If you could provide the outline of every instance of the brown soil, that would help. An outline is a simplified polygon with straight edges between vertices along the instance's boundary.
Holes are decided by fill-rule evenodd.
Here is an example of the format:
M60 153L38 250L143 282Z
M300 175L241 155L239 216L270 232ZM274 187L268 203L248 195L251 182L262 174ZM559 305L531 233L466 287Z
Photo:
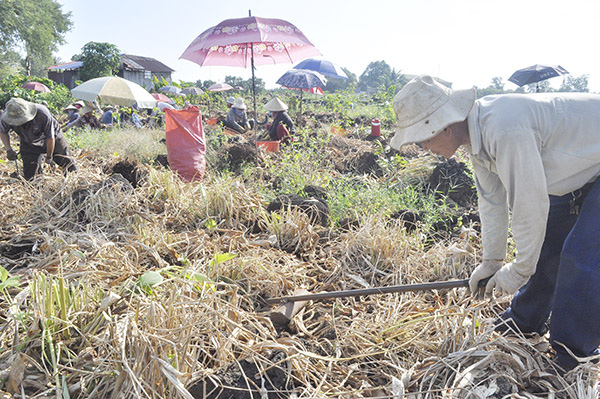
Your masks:
M187 389L195 399L260 399L266 396L270 398L288 398L291 392L292 385L286 376L289 372L283 369L286 364L285 361L278 366L269 368L265 373L254 364L245 360L231 363L210 377L198 382ZM286 359L287 355L282 352L275 352L269 362L277 364Z
M304 198L296 194L286 194L278 197L271 201L267 207L267 212L274 212L285 208L299 209L308 215L311 221L316 222L326 227L329 222L329 208L327 204L324 200L316 198Z
M437 165L429 178L429 187L437 193L450 198L459 205L467 207L475 204L477 196L472 177L467 174L466 165L462 162L458 162L454 159L450 159Z
M119 174L123 176L134 188L138 187L147 177L148 173L147 169L141 164L136 161L124 160L115 164L112 168L112 173Z

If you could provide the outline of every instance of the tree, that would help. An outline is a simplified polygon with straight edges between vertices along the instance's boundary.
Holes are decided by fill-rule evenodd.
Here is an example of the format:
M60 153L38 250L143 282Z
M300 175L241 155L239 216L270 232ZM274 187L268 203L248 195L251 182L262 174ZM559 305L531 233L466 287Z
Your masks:
M348 90L353 90L358 82L356 75L347 69L343 67L341 68L348 77L347 79L332 78L328 78L326 86L322 90L329 92L338 92Z
M477 88L476 92L478 98L480 98L489 95L493 95L505 93L504 87L504 83L502 82L502 78L498 77L494 77L491 82L489 86L485 88Z
M70 30L72 25L70 12L62 13L62 6L55 0L1 0L0 5L0 56L0 70L14 68L14 55L18 54L24 72L29 76L32 72L42 77L45 76L47 63L52 62L52 52L57 50L58 45L64 43L64 35ZM8 54L8 58L3 57Z
M211 80L207 80L201 81L203 80L197 80L195 84L195 86L202 88L204 90L216 83L216 82Z
M83 63L80 72L80 76L81 80L86 81L93 78L115 75L118 71L121 63L121 58L119 48L113 44L102 42L88 42L82 49L82 53L71 57L75 61L82 61Z
M250 78L244 81L241 77L233 76L225 76L225 83L229 84L234 87L241 87L245 92L252 93L252 79ZM263 79L259 78L255 78L255 86L257 94L265 90L265 83Z
M589 92L588 83L588 75L582 75L578 77L567 76L563 81L559 89L560 92Z
M390 87L395 85L399 88L403 87L407 82L406 77L398 71L392 68L384 61L376 61L370 63L360 77L356 88L362 91L377 90L388 90Z

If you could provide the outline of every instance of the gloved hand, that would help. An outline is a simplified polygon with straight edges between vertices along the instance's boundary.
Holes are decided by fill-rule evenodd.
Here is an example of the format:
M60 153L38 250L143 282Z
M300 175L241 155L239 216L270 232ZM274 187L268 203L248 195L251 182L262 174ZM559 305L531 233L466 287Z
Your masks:
M530 276L523 275L516 270L517 269L513 263L508 263L495 273L486 286L485 294L492 294L494 289L501 294L512 295L528 281Z
M46 156L45 159L45 163L52 168L56 165L55 162L51 156Z
M17 160L18 156L18 155L14 150L10 149L7 152L7 159L11 161Z
M487 278L495 274L502 266L502 261L498 260L484 260L472 273L469 282L469 286L470 292L475 296L478 292L478 287L479 281Z

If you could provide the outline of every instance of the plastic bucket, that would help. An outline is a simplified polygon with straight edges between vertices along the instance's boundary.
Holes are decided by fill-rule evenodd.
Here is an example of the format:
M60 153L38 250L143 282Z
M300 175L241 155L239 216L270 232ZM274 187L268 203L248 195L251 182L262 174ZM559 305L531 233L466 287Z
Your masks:
M371 136L380 136L381 134L381 129L380 131L381 125L379 119L372 119L371 124Z
M257 147L259 147L263 149L267 152L274 152L279 151L280 143L279 141L257 141L256 143Z

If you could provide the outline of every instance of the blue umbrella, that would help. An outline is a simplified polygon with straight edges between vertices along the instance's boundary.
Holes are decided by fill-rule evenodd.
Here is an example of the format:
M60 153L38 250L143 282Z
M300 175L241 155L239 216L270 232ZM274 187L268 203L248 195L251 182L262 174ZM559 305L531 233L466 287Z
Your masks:
M282 75L276 82L276 83L288 88L308 90L317 87L321 87L326 85L327 79L318 72L306 70L292 69Z
M327 80L324 76L317 72L308 70L291 69L282 75L276 82L277 83L287 88L305 90L310 90L317 87L322 87L326 85ZM302 112L302 90L300 93L300 109L299 107L300 115Z
M181 94L181 89L175 86L168 85L160 88L157 90L161 92L179 96L183 94Z
M508 80L513 83L521 87L527 84L531 84L564 74L568 74L569 72L559 65L547 65L535 64L535 65L515 71Z
M341 68L332 62L326 60L313 58L309 58L302 61L295 66L294 69L312 70L318 72L327 77L336 78L347 79L348 77Z

